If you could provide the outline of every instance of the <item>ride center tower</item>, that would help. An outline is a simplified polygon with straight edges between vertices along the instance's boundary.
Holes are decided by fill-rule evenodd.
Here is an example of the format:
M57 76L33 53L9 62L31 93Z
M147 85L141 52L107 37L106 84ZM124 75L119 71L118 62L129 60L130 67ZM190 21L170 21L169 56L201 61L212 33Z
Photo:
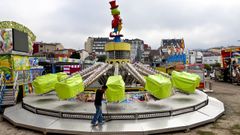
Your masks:
M121 37L123 37L122 33L121 35L120 33L122 29L122 20L120 16L120 10L118 9L119 5L116 4L116 0L113 0L109 2L111 6L111 13L113 17L112 23L112 27L113 31L112 32L111 31L109 36L114 39L113 40L113 41L108 43L105 45L105 49L107 56L106 63L112 64L119 63L117 64L126 63L130 63L130 54L131 46L129 43L123 42L122 43Z

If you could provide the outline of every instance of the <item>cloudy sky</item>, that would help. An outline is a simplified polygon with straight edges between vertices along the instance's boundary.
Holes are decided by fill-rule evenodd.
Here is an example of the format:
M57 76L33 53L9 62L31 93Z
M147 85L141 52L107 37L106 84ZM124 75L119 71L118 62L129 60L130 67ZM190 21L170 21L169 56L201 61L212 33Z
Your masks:
M125 37L130 39L134 38L138 38L142 39L153 48L159 48L162 39L169 38L184 38L185 40L186 47L191 49L196 48L205 48L219 46L223 46L240 44L240 16L240 0L117 0L123 21L123 33ZM59 42L64 44L65 48L71 48L80 49L84 48L84 43L89 36L100 37L107 37L111 29L111 18L109 0L1 0L0 7L0 21L11 20L23 24L32 30L37 37L37 41L52 42Z

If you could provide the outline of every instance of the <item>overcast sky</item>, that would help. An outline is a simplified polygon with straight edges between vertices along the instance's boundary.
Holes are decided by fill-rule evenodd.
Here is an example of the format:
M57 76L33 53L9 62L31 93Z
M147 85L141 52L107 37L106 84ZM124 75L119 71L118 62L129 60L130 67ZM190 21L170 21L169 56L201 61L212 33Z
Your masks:
M238 40L240 40L240 0L117 0L123 21L123 30L124 38L138 38L143 40L154 48L159 48L162 39L169 38L184 38L186 47L191 49L196 48L206 48L218 46L236 45L240 43ZM65 48L71 48L80 49L84 48L84 43L89 36L100 37L107 37L111 31L111 23L112 17L110 13L110 9L109 0L1 0L0 5L0 21L15 21L28 27L37 37L37 41L50 42L59 42L64 44Z

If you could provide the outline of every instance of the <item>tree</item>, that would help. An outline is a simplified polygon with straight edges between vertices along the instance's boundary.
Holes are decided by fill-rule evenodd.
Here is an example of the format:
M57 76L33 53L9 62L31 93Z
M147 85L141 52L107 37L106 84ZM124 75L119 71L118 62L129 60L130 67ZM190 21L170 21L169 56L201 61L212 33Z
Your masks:
M212 66L215 67L221 67L221 64L220 63L216 63Z
M99 55L101 56L97 56L98 60L98 62L105 62L107 58L106 55Z
M80 59L80 54L76 52L73 52L71 56L69 57L71 58Z
M204 69L209 70L207 71L211 70L211 66L208 64L204 64Z

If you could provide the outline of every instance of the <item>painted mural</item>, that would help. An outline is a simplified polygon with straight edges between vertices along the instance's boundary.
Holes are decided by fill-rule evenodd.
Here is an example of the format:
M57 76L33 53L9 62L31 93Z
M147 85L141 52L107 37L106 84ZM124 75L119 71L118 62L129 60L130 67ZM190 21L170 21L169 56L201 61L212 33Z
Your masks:
M7 53L11 52L11 51L13 48L12 31L12 29L2 29L4 30L0 30L0 53Z
M12 57L13 63L13 69L16 70L30 70L30 66L29 57L27 56L14 56Z
M0 44L1 45L3 49L0 49L0 54L5 53L9 53L12 49L13 48L11 43L10 42L10 40L12 44L12 33L12 32L11 33L12 29L15 29L28 34L28 40L29 50L29 54L32 54L33 50L32 46L35 40L36 40L36 36L34 35L32 31L25 26L16 22L12 21L4 21L0 22L0 32L3 33L3 38L1 33L0 40L0 41L2 40L7 41L6 43L2 45ZM5 31L9 31L9 32L9 33L3 32Z
M9 55L0 55L0 71L3 72L4 72L5 77L7 81L11 81L12 79L12 65L11 56Z
M26 70L22 71L18 71L18 83L20 84L30 82L30 70Z
M28 56L24 56L8 55L0 55L0 71L4 72L5 76L7 82L12 82L14 77L15 77L14 71L22 71L24 72L19 72L19 77L18 75L19 80L22 80L22 82L25 82L30 80L30 65L29 61Z

